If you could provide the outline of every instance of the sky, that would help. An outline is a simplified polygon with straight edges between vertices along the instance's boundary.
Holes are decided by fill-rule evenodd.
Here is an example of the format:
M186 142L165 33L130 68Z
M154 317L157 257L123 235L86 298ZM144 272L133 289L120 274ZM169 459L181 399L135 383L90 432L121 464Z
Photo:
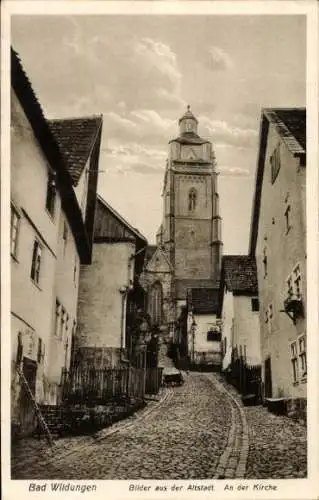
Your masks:
M213 143L217 161L224 254L247 253L258 147L261 107L290 107L305 106L306 75L306 20L304 16L268 15L213 15L199 16L173 15L35 16L12 16L12 45L18 53L47 118L62 118L104 114L98 192L153 244L162 216L162 200L161 195L169 140L178 135L178 120L185 111L188 103L199 122L199 134Z

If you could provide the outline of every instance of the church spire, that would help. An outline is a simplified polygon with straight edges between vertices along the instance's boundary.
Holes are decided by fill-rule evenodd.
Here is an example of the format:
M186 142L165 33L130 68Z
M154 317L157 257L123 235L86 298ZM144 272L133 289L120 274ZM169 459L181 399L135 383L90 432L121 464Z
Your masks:
M190 105L187 105L187 110L184 114L179 120L180 134L189 133L193 133L197 134L197 129L198 121L193 114L191 110Z

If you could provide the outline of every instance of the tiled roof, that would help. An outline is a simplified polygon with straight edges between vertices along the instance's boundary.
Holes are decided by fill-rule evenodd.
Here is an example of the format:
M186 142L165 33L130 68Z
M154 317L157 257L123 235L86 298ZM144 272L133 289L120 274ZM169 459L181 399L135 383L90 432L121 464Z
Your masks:
M184 114L179 120L179 124L182 120L187 119L192 119L196 121L198 124L198 121L190 109L190 105L189 107L188 105L187 110Z
M182 144L196 144L200 145L209 142L209 141L203 139L197 134L193 132L184 132L178 137L168 142L178 142Z
M305 107L300 109L293 109L289 110L283 109L279 109L275 110L277 115L284 123L290 132L297 140L305 151L306 149L306 111Z
M77 185L93 146L102 122L102 116L96 116L94 117L83 117L68 119L49 120L49 124L59 146L66 163L69 172L72 178L73 184Z
M222 281L224 281L228 290L236 293L258 293L258 289L257 272L255 258L253 257L241 255L232 255L222 257Z
M270 122L274 123L279 133L290 151L294 154L298 154L305 153L306 149L306 108L294 108L290 109L272 108L270 109L265 109L264 113Z
M194 288L211 288L218 285L214 280L208 279L176 279L175 282L175 290L176 298L181 299L183 299L187 297L187 289Z
M188 306L192 308L195 313L199 313L204 314L213 313L217 314L219 306L219 288L193 288L188 290Z

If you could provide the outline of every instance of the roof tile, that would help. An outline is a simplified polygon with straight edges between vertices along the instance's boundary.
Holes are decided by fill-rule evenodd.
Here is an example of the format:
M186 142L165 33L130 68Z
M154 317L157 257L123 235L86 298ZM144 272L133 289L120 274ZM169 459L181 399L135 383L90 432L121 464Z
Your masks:
M76 186L80 178L91 151L98 131L100 127L102 120L101 116L96 116L92 117L83 117L68 119L49 120L49 125L64 158L69 172L71 176L74 185Z
M219 306L219 288L201 288L193 288L188 290L188 302L194 313L198 313L203 314L213 313L217 314Z
M236 293L258 293L258 287L256 263L255 258L253 257L241 255L233 255L231 256L224 256L222 260L222 278L225 282L228 290Z

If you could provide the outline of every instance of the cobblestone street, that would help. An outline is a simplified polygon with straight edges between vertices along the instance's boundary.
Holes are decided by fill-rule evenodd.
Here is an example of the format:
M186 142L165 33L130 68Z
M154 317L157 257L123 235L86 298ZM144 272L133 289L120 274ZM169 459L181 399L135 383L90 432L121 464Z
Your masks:
M158 401L151 401L146 408L128 419L103 430L95 435L61 439L51 453L34 439L26 440L13 449L12 464L12 479L166 479L188 479L286 477L300 477L306 473L306 446L304 429L283 417L272 417L263 407L243 409L233 392L214 374L191 373L185 376L184 386L165 389ZM281 454L277 454L279 444L274 445L270 435L269 424L278 441L280 436ZM299 454L294 453L298 444Z

